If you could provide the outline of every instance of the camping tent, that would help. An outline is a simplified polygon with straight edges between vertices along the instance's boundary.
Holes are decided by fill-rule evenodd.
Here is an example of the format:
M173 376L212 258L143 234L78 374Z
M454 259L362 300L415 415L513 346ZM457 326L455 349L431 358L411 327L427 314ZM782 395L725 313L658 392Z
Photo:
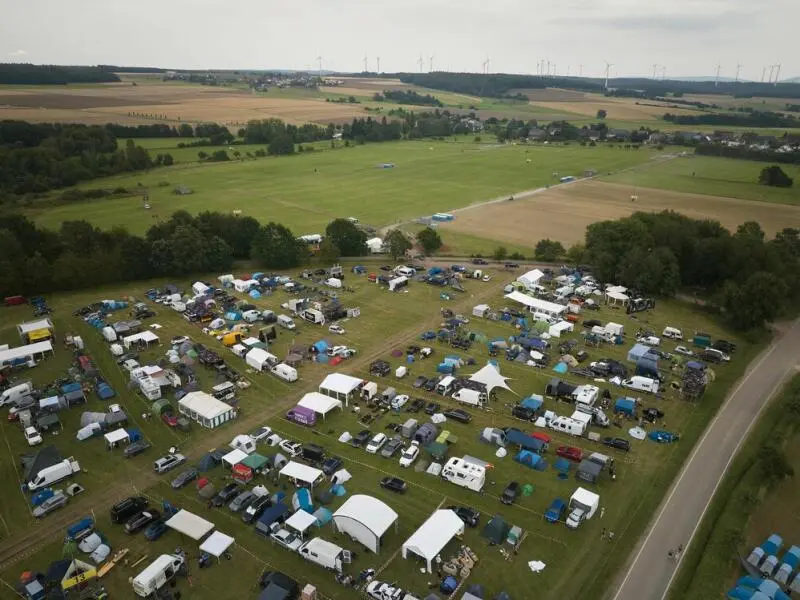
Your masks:
M129 441L129 436L127 432L124 428L120 428L113 431L103 434L108 448L112 448L116 447L120 443Z
M200 550L218 558L225 553L230 546L235 542L234 538L215 530L199 547Z
M640 358L649 353L652 349L648 346L643 344L637 343L630 349L627 355L627 361L636 363Z
M383 502L371 496L356 494L349 498L333 515L333 523L337 531L345 533L358 541L373 552L379 553L381 537L392 525L397 523L398 515L395 511Z
M498 515L494 515L490 521L483 528L481 535L496 544L502 544L506 539L510 530L510 527L502 517Z
M426 562L428 571L432 573L432 561L442 550L452 538L464 534L464 522L451 510L436 510L412 535L402 546L402 555L405 560L408 556L409 551L423 558Z
M166 525L170 528L190 537L195 540L201 539L214 529L214 524L184 509L182 509L166 521Z
M298 532L301 538L310 527L317 524L317 518L304 510L298 510L285 521L285 525Z
M236 465L242 462L247 458L248 454L241 450L237 448L226 454L222 458L223 465L227 465L229 468L233 468Z
M342 409L342 402L329 396L324 395L317 392L312 392L304 395L297 405L311 410L325 417L327 413L336 408Z
M591 483L595 483L599 480L602 469L602 465L594 461L585 458L579 465L576 474L576 478Z
M270 358L273 357L270 353L260 348L253 348L246 354L245 359L247 365L258 371L263 371L269 369Z
M522 449L515 457L514 460L524 465L540 471L545 469L547 465L543 458L538 454L529 450Z
M364 382L359 378L340 373L333 373L326 376L320 385L318 391L322 394L344 402L347 407L348 401L356 395Z
M470 381L484 384L488 393L490 394L494 388L499 387L514 392L508 386L506 382L508 378L501 375L497 366L491 363L489 363L482 368L470 377Z
M574 324L568 321L560 321L550 326L548 331L549 335L556 338L561 337L562 333L571 332L574 330Z
M307 483L313 487L324 475L323 471L295 461L290 461L280 470L279 475L284 476Z
M544 273L538 269L533 269L518 277L517 281L521 283L526 287L530 288L534 286L539 284L540 280L544 277Z
M125 337L121 340L126 348L130 348L130 345L142 343L148 346L153 343L157 343L159 340L158 336L151 331L143 331L143 332Z

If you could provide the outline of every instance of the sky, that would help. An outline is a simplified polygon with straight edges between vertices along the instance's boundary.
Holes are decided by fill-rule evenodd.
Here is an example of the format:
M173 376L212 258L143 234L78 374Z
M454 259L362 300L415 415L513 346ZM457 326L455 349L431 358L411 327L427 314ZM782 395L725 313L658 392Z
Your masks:
M318 69L320 55L323 69L349 72L362 71L366 55L370 72L376 70L379 56L381 72L420 71L419 58L423 69L481 72L488 56L490 72L536 74L543 59L557 75L601 76L609 62L611 76L652 76L654 72L668 76L712 76L719 64L721 77L735 77L738 63L742 78L760 80L765 66L781 64L781 79L800 75L800 52L789 28L800 21L800 0L313 0L141 0L126 2L119 0L0 0L0 62L29 62L37 64L106 64L191 69Z

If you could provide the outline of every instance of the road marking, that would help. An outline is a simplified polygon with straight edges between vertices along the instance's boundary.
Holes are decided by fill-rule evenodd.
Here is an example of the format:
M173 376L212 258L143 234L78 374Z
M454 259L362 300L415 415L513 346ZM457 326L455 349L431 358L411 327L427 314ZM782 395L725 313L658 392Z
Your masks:
M656 518L651 525L647 534L632 562L622 582L619 586L613 600L619 599L640 557L669 505L683 478L709 434L713 429L720 416L724 413L731 401L743 386L758 370L761 365L777 348L780 340L776 340L769 349L755 364L743 378L733 391L729 395L711 422L707 427L702 437L695 447L691 455L684 465L678 478L674 483Z

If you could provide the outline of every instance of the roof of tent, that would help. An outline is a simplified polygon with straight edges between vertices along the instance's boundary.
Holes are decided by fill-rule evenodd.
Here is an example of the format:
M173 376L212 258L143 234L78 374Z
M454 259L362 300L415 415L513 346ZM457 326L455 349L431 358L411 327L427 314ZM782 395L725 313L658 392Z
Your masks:
M215 398L211 395L202 391L195 391L187 394L181 398L178 402L180 406L197 413L208 419L212 419L234 410L231 406Z
M348 518L358 522L365 526L378 537L382 536L398 519L398 514L390 507L379 499L367 495L355 494L348 499L333 515L334 520L338 518Z
M606 291L606 296L615 300L624 301L629 300L629 296L621 292L613 291Z
M317 518L302 509L297 511L285 521L285 525L290 527L301 533L305 532L309 528L317 523Z
M235 465L240 463L244 461L249 455L242 450L237 448L226 454L222 458L223 462L227 463L231 465Z
M508 386L506 382L508 378L501 375L497 367L491 363L490 362L470 377L470 381L474 381L486 385L487 393L490 393L496 386L513 392Z
M541 310L547 312L559 314L566 310L566 306L531 297L519 291L515 291L505 295L506 298L523 304L535 310Z
M249 455L240 463L254 470L260 469L266 465L270 462L269 458L257 453L254 453Z
M304 395L297 405L306 408L310 409L317 413L325 415L333 409L336 408L342 409L342 402L317 392L312 392Z
M18 332L21 334L25 334L42 329L52 329L53 325L52 321L48 318L38 320L29 322L24 322L17 325Z
M105 434L104 435L105 440L109 443L112 444L128 439L129 435L123 427Z
M322 471L304 464L293 461L289 461L281 470L279 474L313 484L315 481L323 475Z
M429 561L435 558L453 537L464 533L464 523L453 510L437 510L422 524L402 546L404 556L409 550Z
M340 373L334 373L327 375L320 385L320 389L324 389L343 394L349 394L358 388L363 383L362 379L344 374Z
M167 526L197 541L202 538L215 528L214 524L184 509L176 513L173 517L166 521Z
M234 542L234 538L218 531L216 531L201 544L199 548L201 551L206 552L216 557L220 557Z
M545 275L542 271L538 269L534 269L529 271L517 278L517 282L518 281L525 283L530 283L535 284Z
M53 347L50 340L45 341L0 351L0 364L13 361L22 358L46 352L53 352Z
M498 515L494 515L491 520L487 522L482 531L481 535L486 538L498 544L502 543L507 538L510 527L502 517Z

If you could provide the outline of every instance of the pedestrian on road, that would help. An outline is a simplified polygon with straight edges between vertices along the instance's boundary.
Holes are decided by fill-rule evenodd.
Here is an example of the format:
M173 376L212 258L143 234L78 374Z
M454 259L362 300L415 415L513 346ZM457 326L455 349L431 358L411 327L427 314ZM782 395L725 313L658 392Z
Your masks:
M673 549L670 549L667 555L668 559L673 560L675 555L675 553Z

